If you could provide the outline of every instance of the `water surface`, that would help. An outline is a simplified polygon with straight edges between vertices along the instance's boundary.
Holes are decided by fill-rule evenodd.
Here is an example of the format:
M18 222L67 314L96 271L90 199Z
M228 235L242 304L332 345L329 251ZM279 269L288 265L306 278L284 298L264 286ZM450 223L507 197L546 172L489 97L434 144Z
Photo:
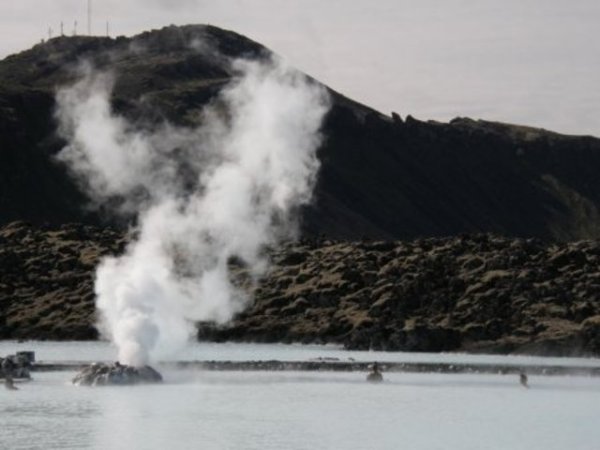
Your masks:
M263 360L304 361L322 358L336 358L342 361L361 361L416 362L512 364L551 365L600 367L600 358L573 358L539 357L516 355L479 355L455 353L420 353L361 351L348 351L337 345L324 345L229 343L191 343L184 349L166 360L199 361L250 361ZM114 361L118 352L109 342L93 341L82 342L78 341L57 342L51 341L0 341L0 356L23 350L34 350L38 361L52 362L57 361Z
M338 449L347 450L380 449L492 449L597 450L600 437L597 419L600 415L600 379L587 377L529 377L530 389L521 388L515 375L385 373L385 383L378 385L365 383L365 373L298 372L211 372L162 368L165 381L162 385L95 388L77 387L70 384L73 372L34 373L34 381L19 384L20 391L0 390L0 449L173 449ZM183 353L184 359L279 359L294 360L324 357L354 358L358 360L465 361L505 363L516 358L448 354L433 355L363 352L346 352L334 347L268 345L200 344L192 346ZM0 342L0 354L27 349L35 349L40 360L112 359L115 351L107 343ZM561 364L598 364L598 360L560 359ZM516 361L532 362L532 358L517 357Z
M597 379L574 377L530 377L531 389L521 388L514 376L486 375L388 374L382 385L366 384L361 373L283 373L174 371L164 373L166 381L163 385L129 387L89 388L72 386L67 382L73 374L63 372L35 374L35 381L23 384L18 392L0 391L0 449L189 449L395 449L563 449L595 450L600 439L597 418L600 414L600 385Z

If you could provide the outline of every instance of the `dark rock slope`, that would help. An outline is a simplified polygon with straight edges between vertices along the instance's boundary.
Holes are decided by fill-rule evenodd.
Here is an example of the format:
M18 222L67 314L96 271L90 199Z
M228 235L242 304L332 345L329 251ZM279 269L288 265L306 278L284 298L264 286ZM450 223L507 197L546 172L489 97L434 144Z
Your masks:
M118 252L124 248L124 242L120 235L107 229L103 230L76 224L67 224L57 228L38 228L18 222L7 225L0 230L0 338L77 339L95 339L98 333L93 326L95 319L93 277L96 265L102 255Z
M390 239L453 235L458 233L491 232L514 236L547 238L564 241L600 237L600 184L597 175L600 164L600 140L590 137L565 136L539 129L458 118L449 123L423 122L410 117L385 116L331 91L335 102L323 128L326 140L319 153L323 163L314 206L303 212L305 236L326 235L335 239L385 238ZM194 124L200 110L233 75L227 58L264 58L270 51L241 35L209 26L170 27L129 38L59 37L0 61L0 224L15 220L59 224L71 221L99 224L111 219L85 209L86 199L52 157L65 144L57 136L53 113L55 88L73 82L78 61L91 60L96 67L113 71L117 79L113 100L114 110L139 122L166 120L189 125Z
M255 302L224 328L205 323L198 326L200 339L272 342L339 343L349 348L418 351L459 351L513 352L564 355L600 354L600 242L585 241L563 244L549 244L533 239L513 239L484 235L398 241L371 241L347 242L305 240L272 253L273 266L269 274L254 287ZM88 339L94 337L93 269L100 256L122 251L126 240L119 233L89 226L73 225L42 229L22 223L13 223L0 229L0 338ZM232 264L233 272L243 276L244 269Z

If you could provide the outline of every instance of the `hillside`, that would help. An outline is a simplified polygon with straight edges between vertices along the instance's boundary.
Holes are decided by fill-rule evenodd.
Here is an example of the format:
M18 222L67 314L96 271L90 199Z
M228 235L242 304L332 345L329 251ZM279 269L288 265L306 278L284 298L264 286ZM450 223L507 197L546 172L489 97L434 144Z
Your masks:
M328 88L333 103L323 125L324 140L318 152L321 165L313 204L301 211L302 236L299 242L268 250L273 266L259 283L252 286L241 261L228 260L236 281L256 299L227 325L198 324L199 339L274 342L334 343L355 349L511 352L565 355L600 355L600 185L597 174L600 163L600 139L587 136L567 136L536 128L461 118L445 123L384 115ZM0 61L0 338L96 339L93 283L94 270L102 255L121 253L126 246L130 218L91 208L90 201L54 156L67 144L59 137L55 115L57 89L75 82L82 61L116 76L111 108L141 129L152 129L166 121L182 126L197 126L202 119L201 111L235 75L232 58L266 59L272 56L267 48L235 33L210 26L171 27L128 38L58 37Z
M510 236L533 237L561 241L600 238L600 185L597 181L597 169L600 165L600 142L597 138L566 136L538 129L460 118L447 123L423 122L408 116L403 120L397 113L388 117L332 91L334 102L323 129L326 139L319 153L322 165L314 205L303 212L303 228L306 236L324 235L334 239L392 239L456 235L460 233L491 232ZM270 53L266 48L238 34L209 26L170 27L129 38L59 37L0 61L0 225L16 220L58 225L68 222L121 225L114 218L86 207L88 201L52 157L65 145L57 135L53 115L55 90L75 80L74 68L80 60L93 61L96 67L113 71L117 77L112 106L119 113L146 124L164 120L190 125L198 121L198 112L233 75L227 58L262 58Z

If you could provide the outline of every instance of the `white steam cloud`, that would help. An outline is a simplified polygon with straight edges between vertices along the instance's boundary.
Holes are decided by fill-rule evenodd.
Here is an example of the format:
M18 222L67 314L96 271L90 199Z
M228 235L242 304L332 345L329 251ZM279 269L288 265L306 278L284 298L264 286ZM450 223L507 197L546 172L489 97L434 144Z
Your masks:
M298 207L310 201L319 164L315 153L322 139L319 130L329 104L328 94L323 88L276 61L236 61L232 65L238 75L204 111L200 126L196 128L179 127L166 123L150 131L143 131L111 110L112 76L87 68L80 82L57 93L57 112L61 133L70 142L59 155L96 202L137 214L136 238L121 256L104 258L97 270L95 287L97 308L101 314L100 331L118 347L120 361L139 366L181 349L194 331L193 321L204 320L226 321L248 304L247 295L232 282L228 262L234 257L245 262L255 277L266 270L265 247L295 232L293 217Z

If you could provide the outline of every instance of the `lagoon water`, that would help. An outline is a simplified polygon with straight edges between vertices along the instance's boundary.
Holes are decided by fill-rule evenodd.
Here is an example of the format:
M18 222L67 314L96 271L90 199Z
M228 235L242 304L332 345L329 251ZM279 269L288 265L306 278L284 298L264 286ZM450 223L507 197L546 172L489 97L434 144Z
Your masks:
M364 382L364 373L284 372L207 372L188 370L162 369L165 380L163 385L97 388L76 387L70 384L71 372L34 373L34 381L19 384L20 391L0 390L0 449L312 449L562 449L596 450L600 441L600 428L596 425L600 412L600 379L585 377L530 377L530 389L522 388L515 377L507 375L386 373L384 384L374 385ZM540 358L454 355L411 355L395 353L344 352L334 347L261 345L205 344L189 347L180 359L278 359L297 360L318 357L354 358L358 360L416 361L499 362L540 363ZM0 355L27 348L35 350L38 360L69 360L112 359L113 349L102 343L27 343L1 342ZM600 365L600 361L559 359L562 364Z
M386 361L391 362L490 363L600 367L600 358L567 358L508 355L465 354L455 353L417 353L343 350L342 346L330 345L271 344L238 343L190 343L187 347L172 355L167 361L249 361L262 360L303 361L321 358L335 358L341 361ZM62 361L114 361L118 350L109 343L104 341L28 341L20 342L7 340L0 342L0 356L23 350L31 350L36 352L37 361L51 362Z

